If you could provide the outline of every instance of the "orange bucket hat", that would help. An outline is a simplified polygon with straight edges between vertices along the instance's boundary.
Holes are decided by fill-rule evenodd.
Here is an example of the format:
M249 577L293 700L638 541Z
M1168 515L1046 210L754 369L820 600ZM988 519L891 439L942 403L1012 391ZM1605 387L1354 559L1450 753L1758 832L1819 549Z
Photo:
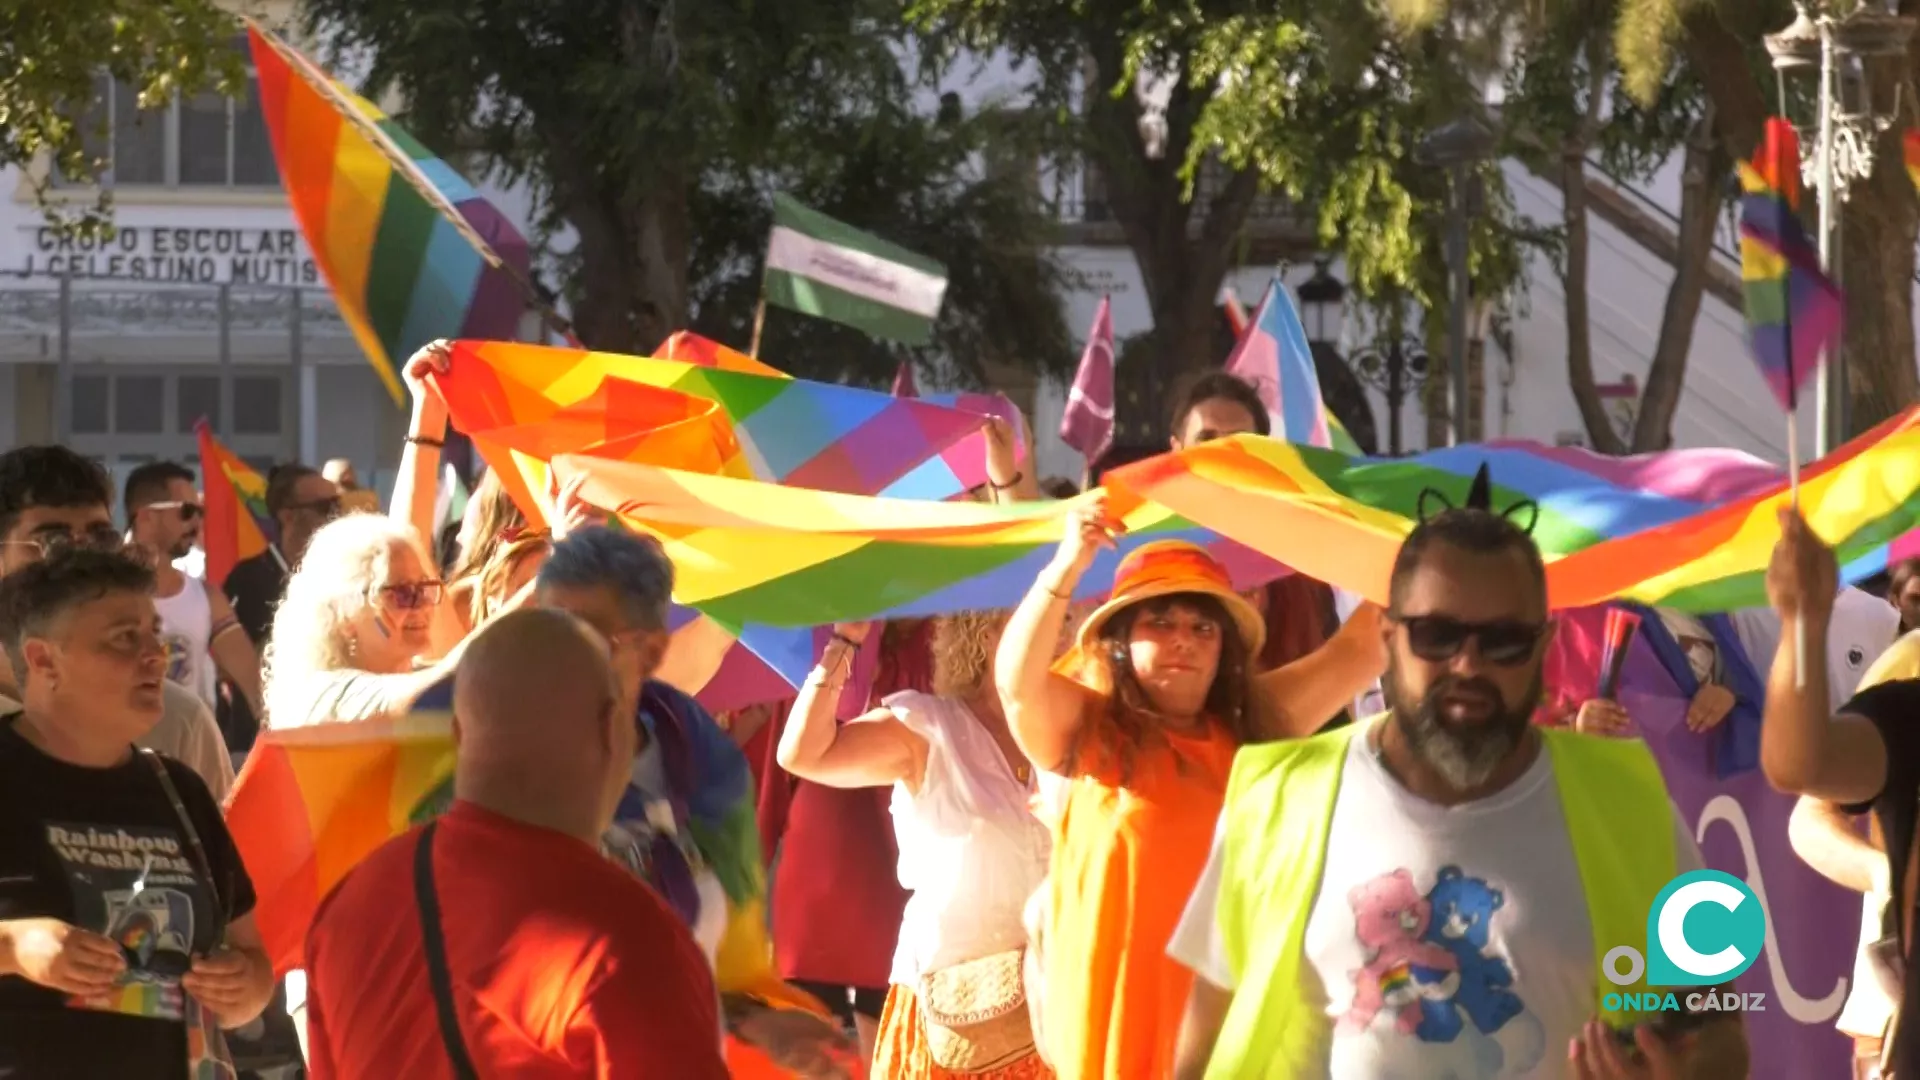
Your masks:
M1100 631L1113 615L1135 603L1177 594L1198 594L1216 598L1232 618L1250 656L1258 656L1265 639L1265 621L1255 607L1234 590L1226 569L1200 546L1181 540L1164 540L1145 544L1128 554L1117 568L1110 598L1089 614L1078 630L1075 646L1054 666L1056 671L1074 678L1096 654Z

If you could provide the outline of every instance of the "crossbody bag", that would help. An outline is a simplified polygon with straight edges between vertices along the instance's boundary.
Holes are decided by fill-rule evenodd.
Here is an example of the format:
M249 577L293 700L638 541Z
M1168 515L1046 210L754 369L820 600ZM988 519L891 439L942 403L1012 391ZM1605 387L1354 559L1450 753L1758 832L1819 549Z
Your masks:
M173 809L198 873L205 883L216 927L212 939L216 948L224 941L228 920L226 901L198 831L160 755L146 748L136 748L136 754L148 763ZM184 995L184 1021L188 1037L188 1075L195 1080L234 1080L237 1074L224 1032L213 1014L190 995Z
M447 961L432 861L432 846L438 822L429 822L422 830L416 849L414 863L414 884L423 935L423 942L439 1028L456 1080L478 1080L478 1075L460 1029L453 996L451 976Z

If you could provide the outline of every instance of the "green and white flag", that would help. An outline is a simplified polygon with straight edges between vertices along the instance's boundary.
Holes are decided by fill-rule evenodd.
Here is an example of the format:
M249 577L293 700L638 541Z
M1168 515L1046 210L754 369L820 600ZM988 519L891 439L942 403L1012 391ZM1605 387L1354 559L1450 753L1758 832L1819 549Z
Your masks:
M941 264L807 208L781 193L774 196L774 226L769 244L764 287L765 302L851 326L873 336L915 345L927 343L942 305L947 282L947 269Z

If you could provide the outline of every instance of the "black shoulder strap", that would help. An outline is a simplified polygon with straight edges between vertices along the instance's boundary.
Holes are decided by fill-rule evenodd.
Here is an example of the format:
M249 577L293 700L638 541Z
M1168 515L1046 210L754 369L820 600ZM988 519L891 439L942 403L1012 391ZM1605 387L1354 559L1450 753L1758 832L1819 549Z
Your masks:
M478 1080L478 1074L469 1055L458 1023L444 943L432 865L432 843L437 823L425 825L417 844L414 862L414 879L417 905L420 913L425 953L441 1034L457 1080Z

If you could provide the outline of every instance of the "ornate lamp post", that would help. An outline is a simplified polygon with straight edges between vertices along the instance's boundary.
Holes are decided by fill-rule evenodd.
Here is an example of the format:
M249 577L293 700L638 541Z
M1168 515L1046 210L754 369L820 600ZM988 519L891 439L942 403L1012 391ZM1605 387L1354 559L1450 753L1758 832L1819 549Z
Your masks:
M1402 410L1405 400L1424 384L1430 370L1430 359L1423 343L1412 335L1402 334L1378 339L1356 352L1348 362L1358 379L1385 394L1388 417L1388 455L1398 457L1404 453L1402 429Z
M1785 29L1764 39L1776 71L1780 114L1788 116L1786 84L1791 73L1818 77L1817 114L1810 123L1797 124L1803 144L1812 128L1814 151L1803 160L1803 183L1817 189L1819 202L1818 245L1823 269L1838 279L1839 208L1848 200L1853 183L1871 177L1876 159L1874 143L1900 113L1905 82L1903 70L1916 19L1887 12L1885 3L1837 4L1830 0L1796 3L1796 19ZM1831 359L1820 366L1816 383L1818 453L1827 454L1845 428L1844 365ZM1891 101L1876 100L1875 83L1891 83ZM1834 7L1852 6L1847 14L1835 16Z
M1416 160L1448 170L1450 179L1451 205L1447 257L1451 274L1450 363L1450 445L1466 442L1471 396L1467 367L1470 290L1469 261L1470 227L1473 215L1480 211L1484 194L1476 166L1491 157L1497 144L1494 133L1470 115L1429 133L1416 149ZM1392 423L1398 428L1397 408Z
M1296 293L1300 306L1303 325L1310 342L1324 344L1338 349L1344 327L1344 305L1347 290L1343 283L1329 272L1328 259L1315 260L1315 273L1299 286Z

